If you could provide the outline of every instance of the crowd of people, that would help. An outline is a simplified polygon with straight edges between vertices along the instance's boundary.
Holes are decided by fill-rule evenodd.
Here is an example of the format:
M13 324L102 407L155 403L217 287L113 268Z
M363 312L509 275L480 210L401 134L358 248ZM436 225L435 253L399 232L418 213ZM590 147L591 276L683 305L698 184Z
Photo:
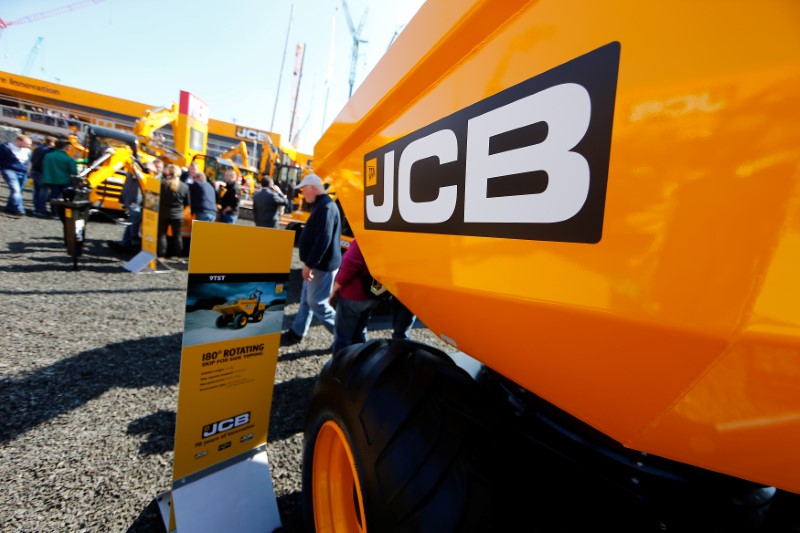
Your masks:
M48 201L60 198L64 189L71 183L71 177L77 173L77 163L67 152L69 139L46 136L42 144L34 149L32 140L28 135L20 134L14 140L0 144L0 171L10 191L8 200L5 207L5 212L13 217L19 218L29 215L47 218L58 218L57 214ZM23 202L23 189L30 178L33 182L33 213L26 212Z
M183 242L182 231L187 207L193 220L234 224L238 221L242 193L242 178L235 169L227 169L224 174L224 179L211 183L194 161L185 168L156 159L144 165L151 178L160 180L158 228L157 237L157 255L160 260L175 258L180 261L183 253ZM136 176L128 173L120 198L128 213L129 223L120 243L108 243L115 248L120 248L130 253L136 253L141 247L141 224L144 199L141 184Z
M367 341L368 322L379 303L363 281L370 278L366 262L355 238L344 255L341 248L342 219L338 207L328 194L320 177L313 173L305 176L294 188L301 190L305 201L312 205L311 213L299 237L298 248L303 267L299 310L291 327L281 333L281 344L287 346L301 343L315 316L333 336L331 349L334 353L353 344ZM160 180L157 255L162 260L172 257L180 258L183 251L182 228L187 207L195 220L236 224L239 216L243 182L235 169L225 170L224 179L211 183L194 161L186 168L155 159L144 166L151 178ZM66 138L45 137L43 143L34 149L31 137L19 135L12 141L0 144L0 170L11 192L4 211L15 217L26 217L22 194L29 177L33 183L33 216L59 218L49 201L58 199L78 171L76 161L67 153L69 142ZM129 222L119 243L108 243L134 253L141 249L141 228L144 199L142 185L137 177L128 173L119 199L127 211ZM291 202L270 177L263 177L260 189L251 199L255 226L280 229L280 216ZM408 339L416 317L394 296L391 301L393 338Z

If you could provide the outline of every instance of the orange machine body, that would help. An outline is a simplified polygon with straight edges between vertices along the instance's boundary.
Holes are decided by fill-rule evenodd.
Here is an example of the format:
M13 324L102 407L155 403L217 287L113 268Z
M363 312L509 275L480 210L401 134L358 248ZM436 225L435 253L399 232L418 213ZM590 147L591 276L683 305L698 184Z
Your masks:
M425 4L316 145L315 172L334 180L341 203L373 273L444 341L629 447L800 494L800 220L800 4L791 1L642 3L621 2L442 0ZM469 224L484 215L468 205L478 182L469 173L506 166L496 150L524 155L525 143L498 148L470 144L470 136L481 129L480 117L504 103L516 103L513 90L527 83L547 126L528 145L542 144L555 159L541 164L538 190L504 189L497 194L478 187L478 197L524 195L519 207L543 210L541 215L506 214L524 221ZM582 223L591 235L573 239L565 207L550 214L547 196L565 182L567 195L582 187L593 210ZM392 165L397 186L386 223L366 217L369 202L386 205L386 194L375 193L374 161L383 172ZM568 156L573 146L550 144L558 134L555 123L591 115L586 136L573 132L581 157ZM587 83L605 83L600 94L578 92L566 99L545 99L544 89L571 90L573 74ZM427 172L402 167L412 137L427 160ZM435 183L416 195L447 162L464 166L463 176ZM441 145L456 149L448 158L423 144L441 138ZM415 208L411 224L403 219L403 205ZM524 227L530 219L536 227L528 235Z

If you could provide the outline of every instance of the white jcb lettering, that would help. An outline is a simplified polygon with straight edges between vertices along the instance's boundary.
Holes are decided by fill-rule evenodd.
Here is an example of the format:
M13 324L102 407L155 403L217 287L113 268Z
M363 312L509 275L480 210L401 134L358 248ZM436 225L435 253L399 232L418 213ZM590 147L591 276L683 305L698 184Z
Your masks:
M377 223L384 223L388 221L392 215L394 202L394 152L393 150L385 154L384 159L383 196L384 200L382 205L378 206L375 203L374 195L366 195L366 204L367 216L370 221Z
M415 202L411 197L411 168L414 163L430 157L438 157L440 164L448 163L456 160L458 152L458 142L455 133L448 129L443 129L412 142L404 149L400 157L398 173L398 206L401 217L406 221L412 223L426 223L433 224L447 221L452 215L456 207L457 193L457 186L453 185L440 188L438 198L425 202Z
M247 128L237 128L235 133L237 138L243 138L251 141L264 142L266 138L267 133Z
M207 438L219 433L221 433L246 424L250 422L250 413L247 412L231 418L205 425L203 428L202 433L203 438Z
M588 163L582 155L571 151L587 133L591 115L590 96L584 87L573 83L568 83L549 88L478 116L468 121L464 222L513 223L554 223L564 221L578 213L586 201L589 192L590 172ZM547 187L542 193L487 198L488 179L534 171L546 171L548 180ZM490 155L488 151L489 139L493 136L539 122L545 122L548 127L547 137L541 143Z
M221 432L226 431L234 427L234 419L228 419L218 423L218 431Z
M203 438L206 438L213 435L218 432L217 423L212 424L204 427L203 430L202 434Z
M591 101L588 91L579 84L566 83L543 90L468 120L467 125L463 223L557 223L570 219L582 209L589 194L590 170L587 160L573 149L587 133L591 117ZM440 165L456 161L458 154L458 138L451 129L442 129L409 143L400 155L397 176L397 204L401 218L407 223L434 224L446 222L453 216L457 203L458 185L442 186L434 200L416 201L412 199L412 168L415 162L436 156ZM489 179L543 170L547 176L547 187L542 193L488 197ZM366 194L366 216L371 223L386 223L392 218L395 201L394 171L395 151L384 153L383 178L383 203L376 206L374 194ZM541 122L546 123L548 134L542 142L493 154L488 153L492 137Z

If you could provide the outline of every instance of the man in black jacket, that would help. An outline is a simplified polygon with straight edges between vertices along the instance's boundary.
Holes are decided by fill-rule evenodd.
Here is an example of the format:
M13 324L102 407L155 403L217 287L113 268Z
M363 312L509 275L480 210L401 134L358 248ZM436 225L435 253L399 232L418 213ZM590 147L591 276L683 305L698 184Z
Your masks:
M241 186L238 172L234 170L230 169L225 172L225 185L220 189L218 197L219 209L219 221L223 223L235 224L238 219L241 193Z
M45 136L44 143L33 150L30 159L30 176L33 182L33 197L34 215L40 217L49 217L47 206L48 198L49 194L47 186L43 184L43 168L42 164L45 155L54 149L56 138L52 136Z
M279 207L289 205L288 197L283 194L270 177L263 177L261 190L254 195L252 202L253 217L256 226L280 229L280 216Z
M311 213L300 235L298 246L300 259L304 264L302 272L303 282L299 309L292 326L283 333L281 340L282 345L292 345L301 341L310 327L312 316L316 316L332 334L335 329L335 312L328 301L336 274L341 264L341 220L338 207L326 193L321 178L314 174L308 174L294 189L302 189L305 200L312 205Z
M207 181L207 177L204 173L198 172L193 175L193 180L190 186L190 199L191 211L197 221L214 222L217 218L216 192L211 184Z

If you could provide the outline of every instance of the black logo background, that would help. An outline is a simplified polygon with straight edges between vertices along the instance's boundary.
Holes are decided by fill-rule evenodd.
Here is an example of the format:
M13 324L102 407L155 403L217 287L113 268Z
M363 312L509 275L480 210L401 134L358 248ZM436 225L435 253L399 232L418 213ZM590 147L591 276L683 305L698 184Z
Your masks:
M452 129L458 140L458 156L456 161L440 165L437 158L430 158L414 163L411 174L412 201L420 202L435 200L441 187L458 185L458 194L455 211L448 221L438 224L416 224L403 221L395 204L391 218L385 223L373 223L365 215L365 228L373 230L397 231L495 237L533 240L596 243L601 241L619 61L621 48L619 42L613 42L498 93L365 155L365 177L367 161L376 157L378 168L378 184L365 188L365 211L367 194L373 195L377 205L383 204L384 153L395 150L395 191L400 154L411 142L443 129ZM591 101L591 114L588 131L573 151L582 155L590 166L590 185L587 199L581 210L569 220L556 223L467 223L463 221L467 126L468 120L525 97L563 83L577 83L588 91ZM541 193L547 188L548 177L544 171L492 178L488 185L488 197ZM540 122L497 135L490 139L489 154L539 143L547 137L547 123Z

